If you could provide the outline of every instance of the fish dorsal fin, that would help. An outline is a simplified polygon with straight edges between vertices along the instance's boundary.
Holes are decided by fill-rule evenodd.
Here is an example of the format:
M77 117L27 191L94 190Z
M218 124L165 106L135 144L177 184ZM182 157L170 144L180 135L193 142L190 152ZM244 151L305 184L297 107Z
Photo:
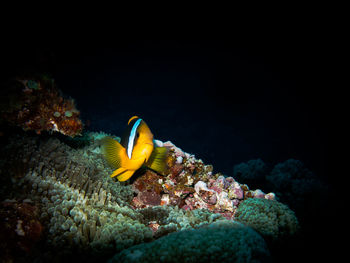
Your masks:
M139 118L138 116L134 116L130 118L128 122L128 126L132 121L133 120Z

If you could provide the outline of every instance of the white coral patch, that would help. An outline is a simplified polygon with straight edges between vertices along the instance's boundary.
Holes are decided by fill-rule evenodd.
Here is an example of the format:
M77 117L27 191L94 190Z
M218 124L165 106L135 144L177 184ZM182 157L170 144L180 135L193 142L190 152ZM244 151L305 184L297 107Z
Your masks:
M202 181L198 181L195 185L194 187L197 194L198 193L199 195L199 191L204 190L202 191L216 192L212 190L207 188L207 187L206 183Z
M181 164L183 161L183 157L182 156L178 156L176 159L176 163Z
M168 194L163 194L161 199L161 203L164 205L168 205L170 203L170 199Z
M57 124L52 120L51 119L50 123L53 124L53 130L59 132L59 130Z
M188 175L187 178L187 183L186 181L185 185L190 186L193 184L194 180L192 176Z
M163 145L164 145L162 141L158 140L153 140L154 145L157 147L163 147Z
M22 220L18 220L17 222L17 226L15 232L20 236L25 236L25 233L22 227L23 220L22 222Z

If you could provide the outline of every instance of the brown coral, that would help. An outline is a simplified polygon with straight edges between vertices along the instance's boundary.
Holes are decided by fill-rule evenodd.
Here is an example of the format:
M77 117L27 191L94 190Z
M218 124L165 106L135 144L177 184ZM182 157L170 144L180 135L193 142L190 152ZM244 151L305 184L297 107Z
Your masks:
M45 76L40 77L20 78L10 83L5 91L4 101L1 102L0 117L7 123L11 125L20 127L24 130L32 130L39 134L43 131L56 131L73 137L81 133L83 125L79 117L80 114L76 107L73 99L67 99L62 97L54 82L54 80Z
M135 208L143 208L151 205L153 206L161 204L161 198L162 186L159 181L162 180L162 177L151 171L147 170L141 177L137 178L133 184L133 191L138 195L134 198L132 203Z
M0 203L0 244L2 244L0 248L0 254L4 260L11 261L16 254L17 258L19 255L24 256L31 252L31 250L36 243L40 240L44 228L39 220L39 207L27 199L22 201L12 200L6 200Z

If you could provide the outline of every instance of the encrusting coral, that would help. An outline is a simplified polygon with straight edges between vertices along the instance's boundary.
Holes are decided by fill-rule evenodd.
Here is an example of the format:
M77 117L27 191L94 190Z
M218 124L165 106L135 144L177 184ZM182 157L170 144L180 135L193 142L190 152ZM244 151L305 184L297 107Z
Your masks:
M168 262L247 262L269 262L269 252L266 244L263 238L250 228L233 221L216 221L210 225L197 229L186 230L170 234L153 242L137 245L129 248L114 256L109 262Z
M236 211L235 218L238 221L246 225L251 227L261 234L263 237L268 238L272 240L278 240L292 236L297 232L299 227L297 218L292 210L291 210L285 205L275 200L270 200L259 198L251 198L242 202Z
M169 148L169 153L167 161L169 169L167 174L163 176L157 174L151 171L147 171L133 182L132 186L137 196L133 199L132 204L135 208L140 208L157 205L166 205L177 206L185 210L206 209L216 213L220 213L228 219L233 219L235 211L240 203L246 198L257 198L274 199L275 195L271 193L266 194L259 189L251 191L247 185L238 183L233 177L226 177L219 173L213 175L213 167L210 165L205 165L202 160L194 158L195 156L184 152L169 141L167 142L156 141L157 146L163 146Z

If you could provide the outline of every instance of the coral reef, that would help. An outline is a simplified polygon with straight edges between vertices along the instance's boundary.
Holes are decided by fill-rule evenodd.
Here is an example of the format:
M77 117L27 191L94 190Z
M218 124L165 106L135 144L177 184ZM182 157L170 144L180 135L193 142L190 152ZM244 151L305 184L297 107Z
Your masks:
M36 211L33 220L44 229L36 236L27 235L34 248L29 249L36 260L47 261L54 257L59 261L72 259L73 254L87 261L104 260L121 251L120 258L127 260L130 253L134 255L135 245L141 244L137 251L144 249L154 251L159 242L165 242L163 252L171 256L173 239L184 238L177 242L185 242L176 250L194 254L192 260L199 260L199 254L195 252L203 246L209 246L209 250L228 258L228 262L247 262L252 258L268 257L268 253L261 237L251 229L235 222L240 221L263 235L277 240L295 232L297 222L292 212L283 205L277 202L273 193L265 194L261 189L251 190L247 185L239 183L233 178L213 173L213 167L204 163L193 155L186 153L170 142L155 141L157 145L168 147L169 151L167 159L168 172L164 175L160 175L149 169L139 170L133 181L121 182L109 177L112 171L102 156L100 148L101 140L109 134L101 133L85 133L83 137L69 138L62 136L28 134L24 133L10 137L4 147L0 149L0 169L1 173L0 192L2 199L15 200L15 207L22 205L22 200L31 200L28 204ZM43 241L46 253L35 253L36 241L39 235ZM8 228L14 233L13 238L21 238L15 230L18 224L13 222ZM162 258L167 259L167 255L152 253L149 258ZM11 257L16 251L9 245L5 253ZM6 213L0 213L1 223L6 221ZM210 260L215 260L208 253L203 256ZM27 221L23 220L20 226L27 226ZM7 205L2 211L7 211L11 206ZM224 242L231 242L235 246L229 246Z
M75 136L80 134L83 128L83 124L79 118L80 112L76 109L75 104L73 99L67 99L62 97L59 90L57 89L53 79L46 76L39 76L41 77L19 78L11 82L5 87L3 95L0 102L1 107L0 112L1 120L10 125L20 127L24 130L32 130L39 134L44 131L56 131L69 136Z
M177 206L185 210L206 209L215 213L219 213L229 219L233 219L235 211L240 203L246 198L259 198L274 199L275 195L272 193L266 194L260 190L249 190L249 186L238 183L234 178L212 173L213 167L210 165L205 165L200 159L196 159L195 156L184 152L169 141L164 143L158 140L157 146L169 147L169 154L167 162L169 168L166 176L161 176L149 170L135 180L132 185L137 195L133 200L133 207L140 208L157 205L168 205Z
M295 234L299 228L298 221L293 211L291 210L285 205L275 200L270 200L258 198L251 198L242 202L236 211L235 218L238 221L246 225L251 227L258 232L264 237L273 240L280 240L291 236Z
M49 252L59 250L60 254L68 255L70 250L75 246L75 252L80 251L88 251L96 256L102 253L106 256L136 244L154 239L175 231L190 228L194 228L222 219L221 215L202 210L186 211L170 206L156 206L135 210L131 205L134 194L131 185L125 185L107 176L112 172L102 158L99 147L101 135L92 133L88 135L91 139L89 146L82 148L74 149L54 138L42 138L29 136L18 136L13 138L5 149L8 157L1 168L11 167L17 162L20 169L11 174L11 184L13 188L8 197L14 197L30 198L40 209L40 222L46 227L45 237ZM21 155L16 158L15 153L21 148Z
M25 177L17 182L27 192L31 192L30 197L41 204L41 218L48 228L48 239L53 246L68 247L73 244L82 248L104 249L115 248L121 249L153 236L149 228L138 222L139 213L128 207L128 203L133 195L130 187L120 187L119 183L106 176L110 171L105 167L102 159L91 161L96 155L92 151L97 147L92 143L86 151L72 149L55 139L50 139L40 144L32 154L29 160L29 169ZM132 231L128 230L128 226L132 226Z
M250 228L238 223L231 221L218 221L210 225L194 230L186 230L170 234L153 242L137 245L129 248L114 256L109 262L189 262L269 262L269 252L263 238Z
M199 228L199 227L210 224L218 220L222 220L225 218L220 214L215 214L207 210L203 209L199 209L190 211L186 211L177 207L169 206L155 206L138 210L143 216L142 222L150 227L153 232L153 236L156 238L169 234L169 233L187 229Z

